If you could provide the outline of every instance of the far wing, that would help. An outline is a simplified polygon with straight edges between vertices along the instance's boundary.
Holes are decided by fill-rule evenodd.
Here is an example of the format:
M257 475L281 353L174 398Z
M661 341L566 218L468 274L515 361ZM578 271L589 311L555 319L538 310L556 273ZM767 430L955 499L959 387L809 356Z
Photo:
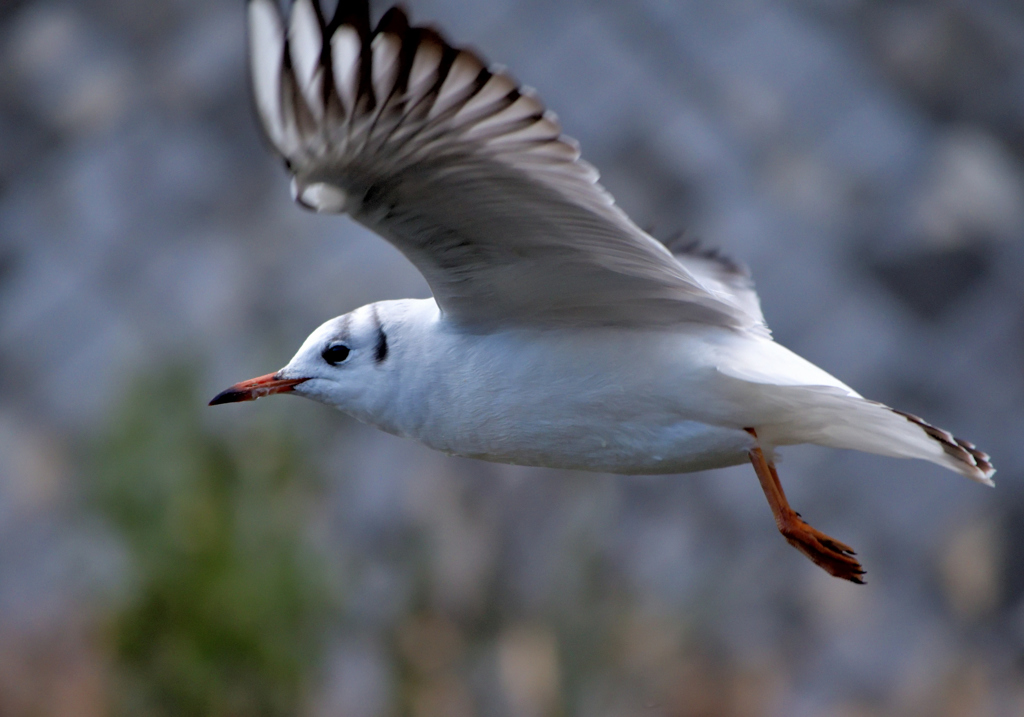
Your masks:
M293 192L300 203L317 211L346 212L390 241L420 269L446 317L470 330L495 325L659 325L696 321L761 332L761 320L731 294L702 283L657 242L632 223L597 182L597 171L580 159L576 142L561 135L560 125L535 96L499 69L488 69L474 53L452 47L434 30L410 27L403 11L393 7L371 32L366 0L342 0L329 23L314 0L294 1L286 24L273 0L249 0L251 69L255 99L266 134L293 174Z
M767 332L767 327L753 281L747 268L721 253L716 249L702 246L699 241L667 242L667 247L678 261L698 280L706 287L721 294L730 295L735 303L749 316L758 320Z

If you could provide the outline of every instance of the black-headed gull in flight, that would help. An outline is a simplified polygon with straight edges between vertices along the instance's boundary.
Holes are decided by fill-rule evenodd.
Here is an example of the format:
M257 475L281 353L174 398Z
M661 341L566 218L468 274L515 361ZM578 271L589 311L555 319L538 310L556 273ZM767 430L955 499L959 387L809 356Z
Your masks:
M210 401L219 405L288 391L325 403L392 434L407 436L446 453L506 463L631 474L668 474L752 463L781 532L790 543L834 576L861 583L863 571L850 548L808 525L788 504L772 460L776 446L806 443L930 461L989 485L994 469L986 453L914 416L866 399L838 380L772 340L748 275L730 262L690 246L674 253L636 226L597 182L598 176L537 97L499 68L489 67L473 52L451 46L434 29L411 27L403 11L392 7L373 29L366 0L341 0L330 19L314 0L295 0L284 18L274 0L248 0L251 75L255 102L266 135L290 172L295 201L314 211L349 214L396 246L424 274L434 298L378 302L330 320L313 332L286 366L275 373L236 384Z

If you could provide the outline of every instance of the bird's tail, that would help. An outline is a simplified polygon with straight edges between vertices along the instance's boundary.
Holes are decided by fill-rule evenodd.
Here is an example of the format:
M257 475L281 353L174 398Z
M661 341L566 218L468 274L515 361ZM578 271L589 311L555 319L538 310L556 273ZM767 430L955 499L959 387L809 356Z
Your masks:
M973 443L956 437L949 432L933 425L916 416L888 407L884 407L896 415L904 418L911 424L920 428L925 434L942 448L944 455L942 461L934 461L949 467L976 481L989 485L994 485L991 477L996 472L988 454L978 449Z
M896 457L923 459L940 465L986 485L993 485L992 476L995 471L989 456L973 444L929 423L918 417L830 386L774 386L775 398L788 404L787 418L780 422L758 427L758 436L770 444L781 445L804 442L831 447L850 449Z

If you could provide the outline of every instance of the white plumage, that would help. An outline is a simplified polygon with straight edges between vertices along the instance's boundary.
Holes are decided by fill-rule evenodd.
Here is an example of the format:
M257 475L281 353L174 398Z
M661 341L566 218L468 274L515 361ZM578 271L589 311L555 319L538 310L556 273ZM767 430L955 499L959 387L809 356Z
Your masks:
M628 473L675 473L752 461L782 533L791 543L832 574L858 582L863 572L848 547L809 527L788 505L771 460L775 446L808 443L928 460L987 484L994 472L987 454L920 419L865 399L845 384L772 341L751 281L743 270L717 255L689 245L674 253L634 225L597 182L597 171L581 159L576 142L562 135L557 118L499 67L488 68L474 53L449 46L434 30L410 27L404 13L392 8L372 31L366 1L341 0L330 22L312 0L294 1L286 28L274 0L249 0L250 64L256 106L270 144L288 162L295 200L319 212L346 212L393 243L425 276L435 296L430 300L380 302L333 319L316 330L282 371L233 386L212 401L221 404L289 390L337 407L367 422L450 453L503 462Z
M293 72L306 106L317 120L322 118L324 109L323 102L323 69L320 62L324 39L321 30L321 25L311 0L298 0L293 4L288 31L288 43Z

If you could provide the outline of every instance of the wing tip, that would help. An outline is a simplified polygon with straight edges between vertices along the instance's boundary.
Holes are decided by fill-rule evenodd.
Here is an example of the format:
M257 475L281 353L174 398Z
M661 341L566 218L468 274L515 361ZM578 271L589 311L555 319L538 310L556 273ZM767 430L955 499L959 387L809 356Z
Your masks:
M435 27L411 25L405 8L395 4L371 27L368 0L339 0L328 23L320 0L293 0L284 11L276 0L247 0L250 30L251 87L264 132L278 153L294 161L297 154L311 150L316 154L324 148L322 139L332 134L323 123L329 117L345 125L361 114L370 115L369 132L375 133L379 119L382 136L405 122L404 116L396 119L392 112L416 109L416 117L426 123L454 120L454 131L466 132L478 124L492 119L493 136L473 138L489 142L503 140L509 148L519 139L536 149L545 141L564 141L578 153L576 142L563 136L557 115L545 108L531 88L523 86L500 66L491 65L476 48L453 46ZM493 101L485 87L496 76L511 88L503 100ZM532 109L526 123L515 111L510 118L501 112L518 98ZM383 36L397 37L397 49L375 41ZM341 106L340 116L330 108Z

